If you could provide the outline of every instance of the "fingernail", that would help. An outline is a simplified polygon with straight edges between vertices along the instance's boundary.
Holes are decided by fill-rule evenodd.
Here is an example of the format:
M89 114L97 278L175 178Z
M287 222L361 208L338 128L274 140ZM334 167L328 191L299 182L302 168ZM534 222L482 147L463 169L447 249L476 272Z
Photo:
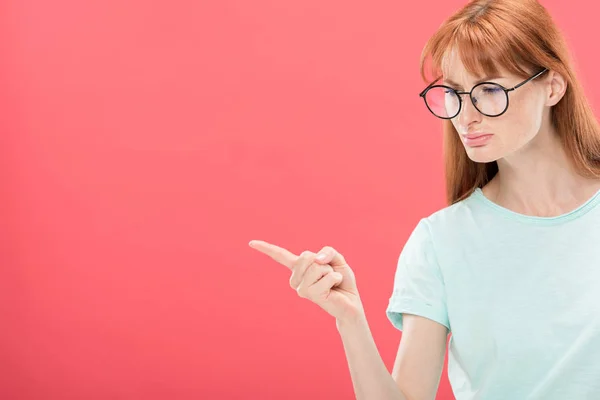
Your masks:
M320 261L321 261L325 259L326 258L326 254L322 253L320 254L315 258Z

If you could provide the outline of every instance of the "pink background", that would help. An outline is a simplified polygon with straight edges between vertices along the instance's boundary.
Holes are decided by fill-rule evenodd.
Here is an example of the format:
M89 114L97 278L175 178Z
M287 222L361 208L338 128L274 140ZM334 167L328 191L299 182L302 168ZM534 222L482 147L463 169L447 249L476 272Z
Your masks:
M342 345L332 317L290 289L288 270L246 246L250 239L268 240L298 253L331 245L343 253L355 271L372 330L385 363L391 369L401 335L384 316L399 252L419 219L444 206L440 122L429 114L417 93L425 86L418 76L418 61L422 46L442 21L464 2L455 0L350 2L314 0L276 1L129 1L22 0L2 2L0 17L0 191L0 399L350 399L354 396ZM598 7L594 1L544 1L567 36L588 94L596 108L600 100L596 30ZM438 399L452 399L445 370Z

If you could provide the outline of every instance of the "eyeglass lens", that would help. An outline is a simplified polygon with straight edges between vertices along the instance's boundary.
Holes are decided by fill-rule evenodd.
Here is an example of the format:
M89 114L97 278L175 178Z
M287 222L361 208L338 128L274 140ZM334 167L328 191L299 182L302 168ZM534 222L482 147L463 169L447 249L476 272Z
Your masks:
M506 109L508 102L508 96L502 87L496 84L490 83L487 83L476 86L473 90L471 94L473 105L482 113L489 116L501 115ZM425 100L430 110L437 116L441 118L453 118L459 113L461 105L461 101L456 91L448 87L440 86L434 86L428 90L425 96ZM463 101L468 101L468 98L464 98Z

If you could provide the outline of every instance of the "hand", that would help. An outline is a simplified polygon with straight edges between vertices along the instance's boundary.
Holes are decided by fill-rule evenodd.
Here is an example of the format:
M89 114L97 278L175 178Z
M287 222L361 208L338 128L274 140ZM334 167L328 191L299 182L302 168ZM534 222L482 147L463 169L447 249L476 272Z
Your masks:
M330 246L323 247L319 253L326 256L322 259L317 259L316 254L309 251L304 251L298 256L281 247L259 240L254 240L249 243L249 246L269 256L273 259L291 270L290 285L297 292L299 296L310 300L318 305L338 320L342 320L359 316L364 312L358 291L354 274L342 255Z

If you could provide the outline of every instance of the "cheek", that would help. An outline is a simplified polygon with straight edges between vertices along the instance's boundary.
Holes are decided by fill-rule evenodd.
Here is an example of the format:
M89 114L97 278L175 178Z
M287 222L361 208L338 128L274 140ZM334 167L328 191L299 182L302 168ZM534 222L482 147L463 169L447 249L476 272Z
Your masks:
M521 99L515 99L515 101L511 101L509 108L506 113L495 121L490 121L490 128L500 135L504 143L509 144L515 144L527 142L535 136L541 127L543 109L538 107L535 101L518 101Z
M510 151L523 145L535 137L541 126L542 120L543 107L538 106L532 95L528 98L529 93L522 92L519 96L514 96L509 99L509 107L505 113L498 117L487 117L483 116L481 122L481 127L492 132L496 135L494 142L497 144L492 147L499 151ZM450 121L459 135L461 132L461 126L458 122L458 117Z
M515 135L521 136L525 139L530 139L535 136L541 127L542 119L542 112L535 107L525 106L519 109L518 116L516 114L512 121L511 120Z

